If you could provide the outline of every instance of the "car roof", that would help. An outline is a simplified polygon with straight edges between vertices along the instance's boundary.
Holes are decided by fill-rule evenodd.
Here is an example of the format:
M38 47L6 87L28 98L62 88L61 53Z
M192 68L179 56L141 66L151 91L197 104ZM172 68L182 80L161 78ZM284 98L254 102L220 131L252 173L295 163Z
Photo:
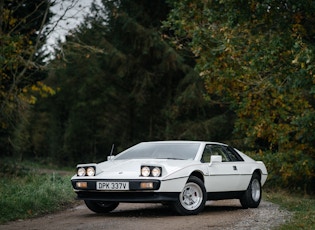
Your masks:
M184 140L168 140L164 141L154 141L140 142L143 143L191 143L208 144L218 145L229 146L226 144L218 142L204 141L200 141Z

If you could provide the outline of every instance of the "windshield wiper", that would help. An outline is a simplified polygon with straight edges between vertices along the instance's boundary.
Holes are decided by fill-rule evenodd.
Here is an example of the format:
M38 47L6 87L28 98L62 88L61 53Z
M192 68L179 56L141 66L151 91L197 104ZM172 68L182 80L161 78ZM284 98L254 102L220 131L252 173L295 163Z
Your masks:
M155 158L158 159L162 159L175 160L185 160L181 158L164 157L160 157L162 158Z

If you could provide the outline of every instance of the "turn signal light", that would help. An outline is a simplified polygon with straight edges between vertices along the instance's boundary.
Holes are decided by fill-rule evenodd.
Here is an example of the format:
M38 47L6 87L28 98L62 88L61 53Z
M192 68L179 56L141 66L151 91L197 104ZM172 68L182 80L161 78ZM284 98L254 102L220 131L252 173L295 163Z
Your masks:
M140 188L143 189L153 189L153 183L151 182L141 182L140 184Z
M76 182L76 187L79 188L87 188L88 186L87 187L87 182Z

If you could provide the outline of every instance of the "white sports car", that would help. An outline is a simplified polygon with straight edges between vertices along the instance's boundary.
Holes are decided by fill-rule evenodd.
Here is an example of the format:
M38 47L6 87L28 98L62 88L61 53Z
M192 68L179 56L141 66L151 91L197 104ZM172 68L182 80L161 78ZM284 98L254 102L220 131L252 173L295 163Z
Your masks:
M137 203L161 203L171 205L180 215L188 215L197 214L202 211L207 200L234 199L239 199L243 208L256 208L260 204L262 192L261 188L267 178L267 170L263 162L254 160L238 150L223 143L196 141L159 141L155 142L142 142L126 150L115 156L109 156L107 161L99 163L81 164L77 165L77 174L70 178L78 199L83 200L89 209L97 213L109 212L115 209L120 202Z

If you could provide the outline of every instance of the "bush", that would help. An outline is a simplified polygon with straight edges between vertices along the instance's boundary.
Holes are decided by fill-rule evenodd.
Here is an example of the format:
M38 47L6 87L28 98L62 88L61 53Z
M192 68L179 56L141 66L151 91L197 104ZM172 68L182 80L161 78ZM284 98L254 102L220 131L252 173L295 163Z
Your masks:
M287 152L271 152L247 153L251 156L256 160L260 160L264 162L267 168L268 172L268 177L267 181L266 186L271 187L275 187L289 189L300 190L304 190L304 192L312 192L315 188L314 184L315 180L315 160L306 154L301 151L291 151Z

